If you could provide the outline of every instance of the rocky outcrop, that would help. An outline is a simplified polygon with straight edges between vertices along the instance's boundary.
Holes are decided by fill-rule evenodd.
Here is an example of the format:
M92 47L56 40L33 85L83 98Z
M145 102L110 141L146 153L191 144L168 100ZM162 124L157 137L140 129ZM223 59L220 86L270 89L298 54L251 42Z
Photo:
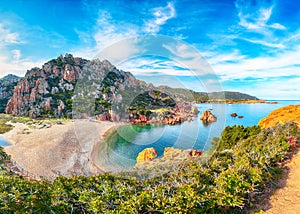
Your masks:
M14 88L17 84L20 79L20 77L10 74L0 79L0 113L4 113L5 111L6 106L8 101L13 95L13 90Z
M100 59L90 60L74 57L70 54L67 54L63 57L62 55L45 63L41 68L34 68L28 71L25 76L14 88L12 97L7 103L5 111L9 114L21 116L40 117L64 117L87 118L94 117L98 120L102 120L121 121L137 123L157 123L177 124L187 120L191 120L191 114L196 114L196 109L191 108L191 104L182 101L174 96L158 90L152 85L136 79L130 72L126 72L119 70L107 60L100 61Z
M235 113L233 113L229 116L233 117L237 117L238 115Z
M173 115L175 116L170 116L166 118L165 119L165 124L172 125L180 124L182 121L181 117L177 115Z
M191 110L191 114L196 115L198 115L199 111L197 107L196 106L192 106Z
M211 111L207 110L204 110L200 118L200 120L210 123L212 122L216 122L217 120L216 116L213 115Z
M99 121L110 121L111 120L111 116L110 115L108 112L105 112L101 114L96 116L96 120Z
M279 124L284 124L291 121L295 122L298 126L300 129L300 105L289 105L291 106L286 106L275 110L270 113L267 117L259 121L258 125L262 128L268 128L273 127Z
M16 115L35 117L42 116L71 116L71 104L70 100L74 92L74 86L83 66L89 61L79 58L74 58L71 54L66 54L65 57L61 56L44 64L42 68L34 68L28 71L23 79L15 86L12 97L8 102L6 106L6 113Z
M202 151L198 150L191 149L185 150L175 148L171 147L168 147L164 149L164 154L163 158L167 159L178 158L196 157L200 157L202 155Z
M100 115L99 120L106 119L107 114L111 109L112 102L120 103L123 99L122 93L117 93L123 90L130 88L130 92L134 95L146 90L148 85L144 81L139 81L130 73L119 70L108 61L106 60L101 61L96 59L92 61L74 57L70 54L66 54L63 58L62 54L56 59L51 60L43 65L42 68L34 68L28 71L25 76L15 87L11 98L6 105L6 113L16 115L35 117L70 117L74 116L72 111L74 106L72 105L74 100L78 100L75 112L83 111L81 114L87 117ZM122 120L120 113L109 113L109 119L116 121ZM91 103L85 103L90 100L95 101L94 109ZM75 94L75 88L80 79L80 83ZM119 108L124 108L124 106L116 106Z
M138 155L136 159L138 163L139 162L150 161L158 156L158 155L157 151L153 148L148 148L144 149L142 152L141 151Z
M154 150L156 152L154 148L148 148L142 151L137 158L137 161L137 163L135 167L140 168L146 168L156 166L160 164L170 164L187 159L194 158L198 158L202 155L202 151L200 150L189 149L185 150L171 147L168 147L164 149L164 152L163 157L153 159L153 158L146 160L148 161L143 161L145 154L146 154L150 153L146 150L150 149L150 151ZM139 157L141 153L142 157ZM142 159L140 160L138 160L138 159Z

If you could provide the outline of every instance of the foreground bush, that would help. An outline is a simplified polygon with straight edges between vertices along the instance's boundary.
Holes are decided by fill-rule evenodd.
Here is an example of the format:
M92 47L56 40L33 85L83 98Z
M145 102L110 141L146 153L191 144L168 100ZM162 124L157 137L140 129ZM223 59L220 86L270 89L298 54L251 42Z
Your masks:
M252 195L258 195L269 181L276 178L279 167L278 163L283 161L295 145L291 143L291 139L296 139L297 129L293 123L269 129L260 130L257 126L245 128L241 126L227 127L223 132L215 152L208 161L198 160L182 162L176 169L157 177L145 180L126 179L113 175L106 174L97 176L87 177L80 176L69 178L59 177L54 182L44 181L32 181L10 175L0 175L0 213L146 213L152 212L157 213L161 212L168 213L215 213L242 212L249 207L251 201L256 199Z

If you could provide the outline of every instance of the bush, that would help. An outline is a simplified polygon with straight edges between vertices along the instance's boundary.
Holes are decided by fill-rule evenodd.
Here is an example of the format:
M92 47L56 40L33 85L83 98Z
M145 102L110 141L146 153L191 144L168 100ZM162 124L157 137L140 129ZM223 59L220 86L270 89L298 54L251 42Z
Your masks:
M257 126L245 128L240 126L228 127L223 131L218 148L208 161L204 162L200 159L187 160L174 167L170 166L168 173L152 178L144 180L138 180L134 173L128 173L128 179L109 174L87 177L80 176L68 178L60 177L51 182L47 181L32 181L9 175L0 175L0 212L7 213L30 213L34 212L57 213L143 213L150 212L157 213L161 212L170 213L230 213L245 212L253 192L260 192L269 180L275 178L278 170L278 162L282 162L287 156L292 148L288 140L297 136L297 129L293 123L271 129L260 130ZM155 173L160 174L157 167ZM214 138L214 142L219 141Z

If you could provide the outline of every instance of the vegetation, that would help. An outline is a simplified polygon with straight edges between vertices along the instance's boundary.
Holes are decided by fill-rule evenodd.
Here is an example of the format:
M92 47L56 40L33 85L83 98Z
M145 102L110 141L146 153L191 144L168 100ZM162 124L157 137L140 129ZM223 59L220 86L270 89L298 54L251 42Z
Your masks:
M0 134L6 133L6 132L10 131L13 127L12 125L6 124L8 120L6 119L8 118L3 117L3 114L0 114L1 115L0 120Z
M258 98L250 95L238 92L226 91L223 91L219 92L212 92L208 93L209 98L212 99L219 99L236 100L258 100Z
M70 119L65 119L49 118L45 119L43 118L39 118L33 119L28 117L18 116L13 116L6 114L0 114L0 134L2 134L11 130L12 128L13 130L13 125L9 124L10 123L22 123L28 125L28 127L32 128L36 128L40 126L40 125L44 125L46 124L51 125L57 123L61 123Z
M153 213L232 213L243 212L260 194L262 190L270 180L275 179L280 168L278 163L282 162L293 149L296 141L297 129L295 124L290 123L272 128L262 130L256 126L246 128L241 126L228 127L224 130L220 139L214 139L215 153L208 159L196 159L184 161L175 167L170 165L167 173L159 174L159 166L153 170L158 176L147 179L139 179L138 172L127 174L127 179L123 176L107 174L89 177L80 176L68 178L60 177L51 182L46 180L34 181L10 175L0 175L0 213L144 213L148 212ZM0 150L0 158L6 155ZM1 165L4 159L0 159Z

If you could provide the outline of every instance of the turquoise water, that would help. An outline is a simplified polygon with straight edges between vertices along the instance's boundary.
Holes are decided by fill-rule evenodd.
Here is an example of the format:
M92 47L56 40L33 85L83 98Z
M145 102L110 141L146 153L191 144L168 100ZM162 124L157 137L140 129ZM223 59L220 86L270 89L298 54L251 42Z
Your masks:
M8 142L4 140L3 136L0 134L0 146L6 146L10 144Z
M225 126L241 125L248 126L257 125L260 119L267 116L272 111L278 108L292 104L300 104L300 101L278 101L278 104L197 104L199 111L199 115L191 122L185 122L179 125L172 126L164 125L126 125L118 128L110 137L106 139L106 143L101 145L99 151L99 164L108 170L129 168L135 165L137 154L146 148L153 147L157 150L159 157L163 155L164 148L169 147L173 147L183 149L187 149L192 148L205 151L210 148L210 143L213 137L219 137ZM202 112L207 109L211 109L212 113L218 117L217 122L209 124L205 124L200 121L199 118ZM234 112L244 117L243 118L231 117L230 114Z

